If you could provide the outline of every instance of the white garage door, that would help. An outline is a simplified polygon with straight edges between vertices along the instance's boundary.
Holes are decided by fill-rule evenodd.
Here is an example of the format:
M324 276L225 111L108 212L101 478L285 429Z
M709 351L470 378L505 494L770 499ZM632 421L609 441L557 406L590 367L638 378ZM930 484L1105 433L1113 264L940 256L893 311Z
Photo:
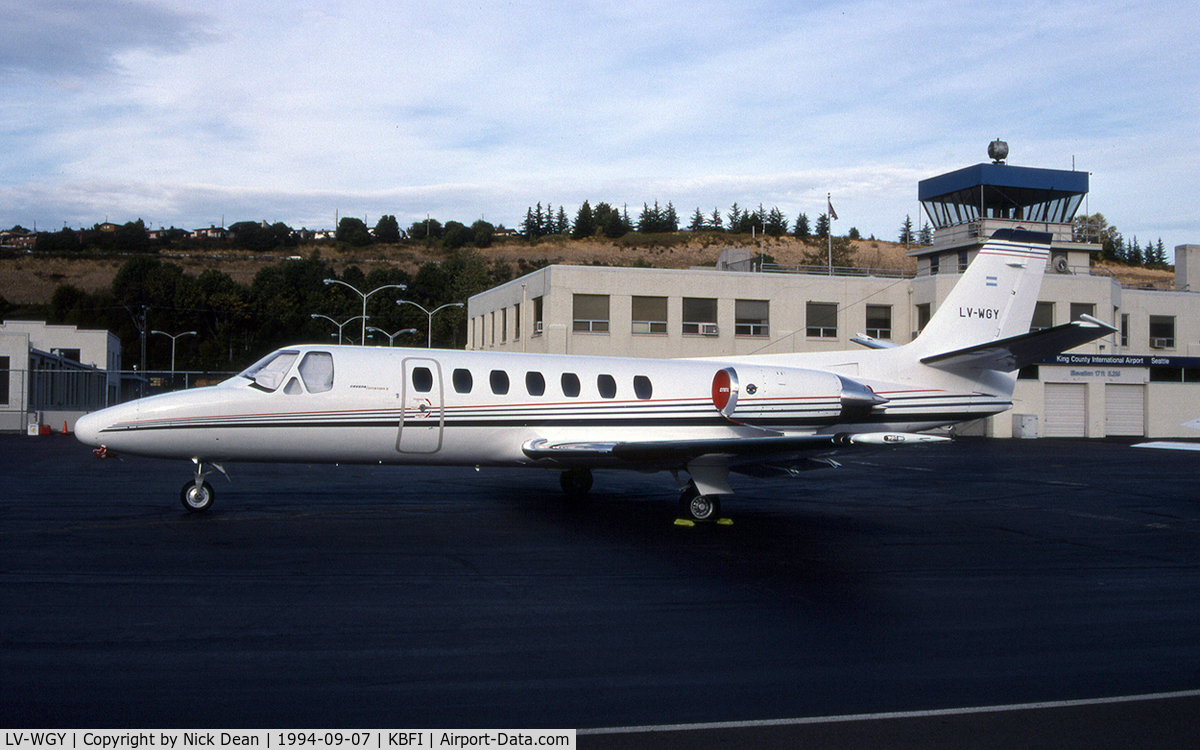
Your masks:
M1086 384L1045 384L1045 424L1043 432L1044 437L1086 437Z
M1105 388L1106 407L1105 416L1105 428L1107 436L1144 436L1144 384L1107 384Z

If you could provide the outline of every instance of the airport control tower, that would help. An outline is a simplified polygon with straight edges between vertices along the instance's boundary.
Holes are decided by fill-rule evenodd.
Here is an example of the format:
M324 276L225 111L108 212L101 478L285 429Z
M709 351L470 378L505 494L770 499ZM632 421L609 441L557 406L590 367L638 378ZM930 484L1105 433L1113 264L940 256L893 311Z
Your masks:
M1075 215L1088 191L1088 173L1084 172L1012 166L1007 163L1008 145L998 140L989 145L988 155L993 160L923 180L919 184L919 199L934 229L932 244L919 246L908 252L918 260L918 273L956 273L964 269L984 241L1000 228L1020 228L1051 233L1053 237L1049 271L1058 273L1087 272L1090 254L1100 250L1101 246L1076 230L1074 223Z

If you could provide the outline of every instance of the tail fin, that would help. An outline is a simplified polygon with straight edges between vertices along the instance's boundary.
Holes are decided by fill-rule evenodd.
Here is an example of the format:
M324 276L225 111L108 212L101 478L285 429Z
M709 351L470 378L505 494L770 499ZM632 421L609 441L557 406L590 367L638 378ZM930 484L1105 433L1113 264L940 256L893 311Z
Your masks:
M1051 234L1015 229L1000 229L988 240L917 338L909 345L914 354L924 358L1028 333L1050 249Z

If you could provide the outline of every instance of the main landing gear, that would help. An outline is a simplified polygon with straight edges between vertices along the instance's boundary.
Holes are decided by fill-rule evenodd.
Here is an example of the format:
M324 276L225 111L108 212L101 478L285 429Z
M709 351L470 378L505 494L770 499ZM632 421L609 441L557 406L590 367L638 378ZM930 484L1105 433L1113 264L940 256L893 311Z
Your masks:
M704 522L715 521L720 515L720 504L719 497L715 495L701 495L694 481L689 481L687 485L682 489L679 504L679 512L682 519L695 522Z
M184 484L180 494L182 504L188 511L196 513L207 511L211 506L215 498L215 493L211 484L204 479L211 471L204 471L204 462L198 459L192 459L196 466L195 477ZM214 468L224 474L224 468L218 464L211 464Z
M720 500L717 494L701 494L695 481L689 481L681 490L678 506L681 519L695 523L714 522L720 517ZM576 468L560 472L560 484L564 493L571 499L580 499L587 495L593 484L592 471L584 468Z

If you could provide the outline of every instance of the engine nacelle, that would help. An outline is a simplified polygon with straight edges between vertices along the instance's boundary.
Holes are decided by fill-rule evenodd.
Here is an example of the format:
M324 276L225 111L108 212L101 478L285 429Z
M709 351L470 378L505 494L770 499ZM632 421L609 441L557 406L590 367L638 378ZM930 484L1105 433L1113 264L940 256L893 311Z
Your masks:
M712 402L721 414L731 421L765 427L799 427L825 425L857 420L866 416L877 406L886 403L887 399L877 395L869 387L851 379L825 371L778 367L738 366L721 369L714 376L712 383Z

